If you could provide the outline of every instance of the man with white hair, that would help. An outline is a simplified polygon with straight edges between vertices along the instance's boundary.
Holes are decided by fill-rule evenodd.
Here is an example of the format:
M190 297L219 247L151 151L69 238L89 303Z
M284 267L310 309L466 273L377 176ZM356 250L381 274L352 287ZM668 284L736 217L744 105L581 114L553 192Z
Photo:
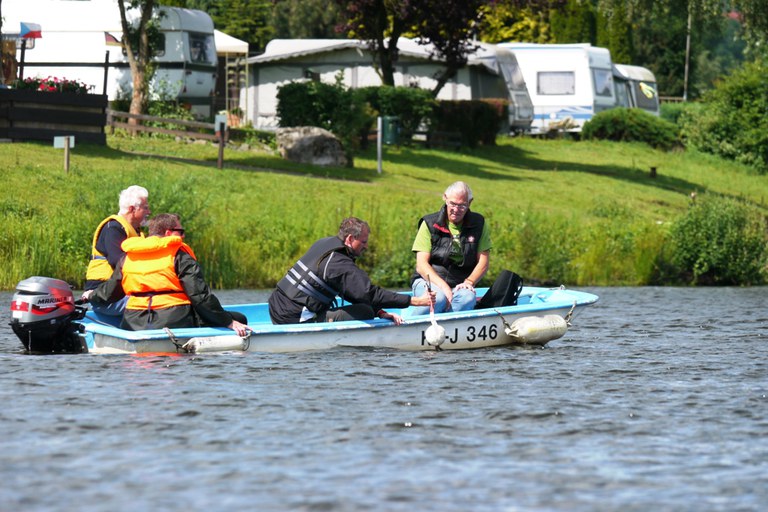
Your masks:
M85 290L91 290L97 288L99 284L109 279L117 263L126 254L121 247L123 241L131 237L140 236L140 227L145 225L151 212L148 203L148 191L144 187L133 185L122 191L119 197L119 214L109 216L98 225L93 236L91 259L87 268ZM94 305L93 310L98 313L113 316L123 315L126 299L101 307Z
M436 293L435 312L472 310L477 302L475 287L487 272L489 265L489 257L492 246L488 226L483 216L469 209L474 197L470 188L464 181L458 181L448 186L443 195L444 202L439 211L422 217L418 224L418 231L412 249L416 256L416 267L411 282L413 294L416 295L432 287ZM429 313L429 308L414 308L414 315Z

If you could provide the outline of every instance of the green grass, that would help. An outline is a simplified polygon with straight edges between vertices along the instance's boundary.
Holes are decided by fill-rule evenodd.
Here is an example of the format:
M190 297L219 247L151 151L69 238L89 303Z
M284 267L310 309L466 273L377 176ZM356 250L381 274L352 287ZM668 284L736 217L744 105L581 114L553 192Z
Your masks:
M108 147L77 145L72 151L70 173L64 173L62 150L36 143L0 143L0 171L3 185L0 195L0 215L5 230L0 234L0 289L13 289L20 280L31 275L49 275L82 286L93 229L104 216L116 212L119 191L135 183L149 189L153 214L169 211L181 214L191 243L212 285L218 288L270 288L314 239L335 233L342 218L354 214L372 224L371 248L360 262L380 285L404 287L414 262L410 249L419 216L440 208L442 190L455 180L466 180L474 191L473 209L485 215L491 224L493 244L490 278L506 267L523 275L526 281L576 285L655 284L659 275L659 259L668 243L669 226L691 206L691 192L740 198L768 216L766 179L743 166L698 153L655 151L642 144L499 138L498 145L465 152L386 147L382 175L378 174L375 148L355 157L355 168L316 168L287 162L268 152L225 150L225 169L216 169L218 150L214 145L184 144L162 139L109 136ZM650 167L657 167L657 178L650 178Z

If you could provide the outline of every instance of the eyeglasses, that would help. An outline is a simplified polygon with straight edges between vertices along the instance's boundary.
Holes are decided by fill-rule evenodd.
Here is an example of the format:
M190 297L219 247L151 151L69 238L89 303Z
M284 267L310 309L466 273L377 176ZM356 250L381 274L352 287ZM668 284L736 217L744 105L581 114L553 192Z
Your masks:
M170 230L172 231L179 234L180 236L184 236L185 232L185 229L179 228L174 228Z
M469 205L466 203L455 203L451 201L448 201L447 204L450 208L454 208L458 210L467 210Z

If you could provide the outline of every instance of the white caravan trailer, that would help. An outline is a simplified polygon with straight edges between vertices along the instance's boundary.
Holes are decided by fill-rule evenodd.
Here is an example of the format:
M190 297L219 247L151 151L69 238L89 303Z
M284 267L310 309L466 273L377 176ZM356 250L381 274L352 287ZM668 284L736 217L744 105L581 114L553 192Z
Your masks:
M660 111L658 91L656 80L654 75L651 71L644 67L620 64L614 64L614 79L616 91L617 106L631 108L639 108L657 116L660 115Z
M613 72L610 52L604 48L594 47L588 44L551 44L503 43L499 47L511 50L515 55L522 71L534 108L534 118L531 128L531 133L540 134L555 130L579 132L584 123L597 113L615 106L616 102L613 80Z
M533 106L523 75L514 53L507 49L496 46L493 54L499 74L503 77L507 87L510 102L508 120L510 133L522 133L530 130L534 115Z
M21 39L17 41L16 60L24 78L39 76L44 78L50 76L83 82L98 94L106 93L110 99L129 98L132 86L130 69L119 42L122 34L119 11L116 0L3 0L3 39L18 38L21 22L41 25L42 38L27 41L22 63ZM177 99L182 103L187 104L197 115L210 116L216 76L217 60L212 19L205 12L164 6L156 9L164 13L160 19L160 27L165 47L154 57L158 67L150 89L156 97ZM138 13L128 10L129 19L135 18Z

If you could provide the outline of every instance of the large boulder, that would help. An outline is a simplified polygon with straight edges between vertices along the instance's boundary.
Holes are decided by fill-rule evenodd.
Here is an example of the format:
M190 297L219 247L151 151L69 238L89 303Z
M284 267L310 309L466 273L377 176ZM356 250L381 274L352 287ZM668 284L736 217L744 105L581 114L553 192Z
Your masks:
M322 166L347 166L347 158L342 145L337 137L327 130L317 127L292 127L288 128L279 128L276 133L276 140L279 152L283 158L291 161Z

